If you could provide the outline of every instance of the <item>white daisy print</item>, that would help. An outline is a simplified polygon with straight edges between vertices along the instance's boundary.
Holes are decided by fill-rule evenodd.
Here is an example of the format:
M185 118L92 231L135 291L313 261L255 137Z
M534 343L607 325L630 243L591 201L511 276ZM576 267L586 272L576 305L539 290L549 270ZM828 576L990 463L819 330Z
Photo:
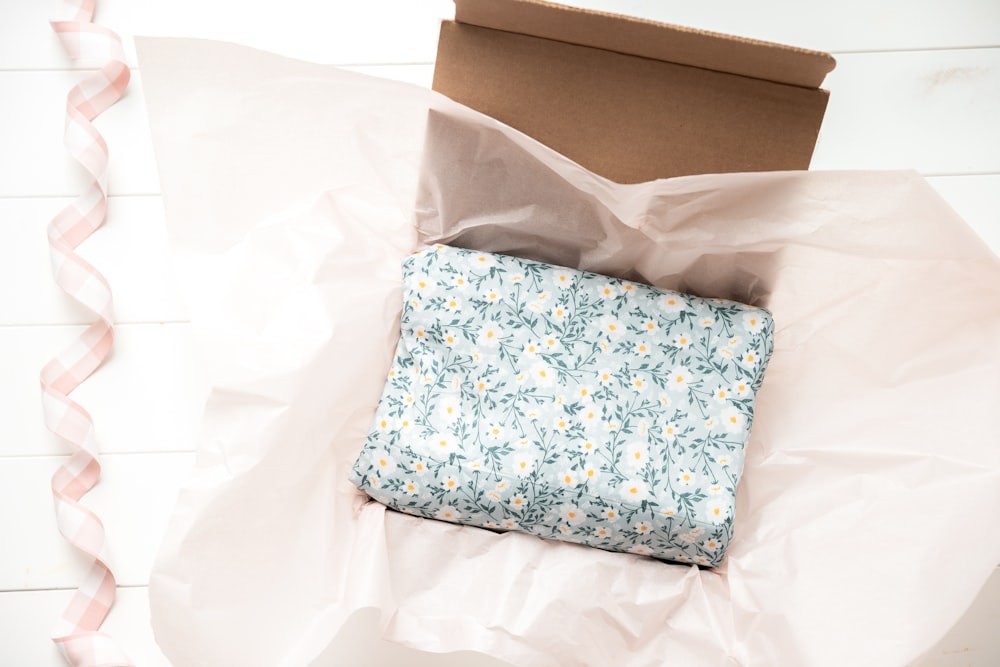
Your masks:
M523 345L522 351L522 355L529 358L535 358L543 349L541 345L538 341L530 340Z
M457 397L446 397L441 402L438 409L441 417L448 423L453 423L460 417L462 409L461 402Z
M373 453L373 461L376 469L383 475L388 474L395 470L396 466L395 462L385 450L379 450Z
M420 490L420 488L418 484L412 480L407 479L403 483L402 488L403 492L409 495L414 496L418 494Z
M486 252L473 256L472 261L473 266L477 267L486 268L493 266L495 263L495 258Z
M445 433L439 433L427 439L427 449L433 454L439 456L452 454L456 449L456 440L451 434Z
M497 346L500 341L501 333L500 328L492 323L489 323L480 328L477 338L477 343L484 348L492 348Z
M585 404L577 416L582 426L589 431L599 428L601 424L601 413L591 404Z
M567 504L562 506L560 512L561 518L573 526L583 523L587 517L584 511L579 506Z
M671 420L663 425L662 429L662 433L668 442L672 442L675 441L679 433L679 426Z
M720 497L714 497L707 500L705 512L707 519L712 523L717 525L723 523L728 518L731 511L731 507L727 499Z
M434 514L436 519L452 522L458 522L462 515L454 506L443 506Z
M627 480L620 486L620 494L626 501L633 502L640 502L648 499L648 487L644 481L637 479Z
M687 487L693 486L697 480L696 473L690 469L679 469L675 475L675 480L680 486Z
M678 295L674 294L667 294L659 298L657 302L658 306L666 313L675 313L684 309L686 305L685 301Z
M669 388L677 391L686 390L694 378L692 372L685 366L677 366L672 370L668 376L667 384Z
M598 297L602 299L615 299L619 294L619 289L610 282L598 284L595 288Z
M529 475L533 472L535 465L535 457L533 453L529 451L517 451L512 456L511 467L515 475L519 477L525 477Z
M694 340L692 336L689 332L680 332L673 338L672 342L675 348L684 349L690 347Z
M757 333L764 327L764 321L759 312L751 312L743 315L743 325L746 330L751 333Z
M627 333L627 328L621 321L614 317L606 316L599 321L599 327L602 332L613 340L619 339Z
M570 312L566 306L562 305L557 305L552 308L549 314L552 319L557 322L562 322L569 316Z
M414 291L423 296L428 296L434 293L437 288L437 282L424 273L413 275L407 282L408 286Z
M561 347L561 343L560 339L556 336L545 336L541 342L543 347L545 351L550 353L559 350Z
M441 481L441 485L446 491L451 492L455 491L459 488L460 484L458 479L453 476L449 475Z
M548 387L553 385L557 378L557 372L544 362L539 362L532 366L531 371L531 376L539 387Z
M642 468L649 460L649 453L647 443L640 441L633 441L626 445L625 449L624 458L625 464L634 469Z
M733 433L739 432L743 430L745 423L745 418L743 414L734 408L728 408L721 413L720 420L724 429L728 432Z
M489 303L496 304L503 300L503 294L500 289L495 286L490 286L483 289L482 294L483 299Z

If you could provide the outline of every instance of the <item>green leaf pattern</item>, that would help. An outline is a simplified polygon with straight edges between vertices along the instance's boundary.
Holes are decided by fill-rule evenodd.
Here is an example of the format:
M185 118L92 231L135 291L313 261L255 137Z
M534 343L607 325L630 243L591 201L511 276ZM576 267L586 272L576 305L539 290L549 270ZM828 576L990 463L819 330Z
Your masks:
M733 534L735 489L743 468L743 452L753 419L754 400L772 350L773 322L768 311L725 300L704 299L586 272L505 256L438 245L408 257L403 264L404 290L401 336L372 428L352 473L353 482L376 500L405 513L502 531L513 530L610 550L638 553L666 560L714 566L720 563Z

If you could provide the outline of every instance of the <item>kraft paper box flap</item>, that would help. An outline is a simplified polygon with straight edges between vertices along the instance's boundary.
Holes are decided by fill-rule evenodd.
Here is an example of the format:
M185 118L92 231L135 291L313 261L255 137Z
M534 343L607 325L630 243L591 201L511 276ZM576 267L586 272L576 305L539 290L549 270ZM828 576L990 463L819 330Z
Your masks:
M456 0L456 20L442 23L433 87L451 98L513 126L594 171L618 182L638 182L686 174L807 169L826 107L828 92L817 87L836 63L830 54L532 0Z

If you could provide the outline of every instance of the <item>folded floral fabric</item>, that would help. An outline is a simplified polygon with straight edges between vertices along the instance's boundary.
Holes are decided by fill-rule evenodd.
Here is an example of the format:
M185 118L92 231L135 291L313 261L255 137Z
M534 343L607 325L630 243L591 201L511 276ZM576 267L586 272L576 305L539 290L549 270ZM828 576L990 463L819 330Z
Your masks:
M352 481L372 498L404 513L498 530L518 530L542 537L709 566L718 566L733 535L735 491L743 466L743 451L753 419L753 404L772 350L773 321L766 310L729 301L699 298L604 276L511 257L437 245L404 260L404 296L400 339L371 431L353 469Z

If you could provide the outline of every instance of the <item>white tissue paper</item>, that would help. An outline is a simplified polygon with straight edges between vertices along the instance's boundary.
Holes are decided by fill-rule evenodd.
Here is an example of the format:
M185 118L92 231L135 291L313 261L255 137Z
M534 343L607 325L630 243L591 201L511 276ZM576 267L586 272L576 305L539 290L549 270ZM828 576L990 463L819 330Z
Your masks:
M891 665L916 660L956 622L1000 559L1000 423L1000 261L914 173L766 173L694 176L626 186L603 180L514 130L423 89L215 42L146 38L138 47L174 258L191 303L198 348L213 387L204 417L195 473L182 492L149 583L156 640L175 665L306 665L327 646L353 611L377 607L385 638L427 651L475 650L521 665ZM759 400L736 509L735 538L722 568L711 570L404 516L369 501L346 480L373 416L396 341L401 291L400 260L422 244L437 240L640 279L658 286L763 305L775 315L777 343Z

